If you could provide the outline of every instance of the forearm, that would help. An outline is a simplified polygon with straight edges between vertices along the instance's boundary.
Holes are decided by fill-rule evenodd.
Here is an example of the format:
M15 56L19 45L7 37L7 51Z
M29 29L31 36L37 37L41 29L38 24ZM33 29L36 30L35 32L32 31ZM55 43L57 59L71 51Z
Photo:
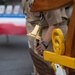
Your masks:
M51 27L50 25L43 39L43 41L44 41L48 44L49 44L52 38L52 33L53 29L57 28L53 25Z
M39 54L43 54L43 52L48 46L48 45L50 42L52 38L52 33L53 29L57 28L54 26L49 26L49 27L45 35L44 36L43 40L36 48L36 49Z

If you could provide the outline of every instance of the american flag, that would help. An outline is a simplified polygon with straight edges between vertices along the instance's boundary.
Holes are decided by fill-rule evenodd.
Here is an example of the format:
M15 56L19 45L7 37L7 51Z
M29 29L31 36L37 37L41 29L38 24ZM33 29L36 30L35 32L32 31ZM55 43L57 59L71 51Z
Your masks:
M26 16L23 14L4 14L2 15L1 13L0 18L0 34L7 35L26 35L27 34L26 25Z

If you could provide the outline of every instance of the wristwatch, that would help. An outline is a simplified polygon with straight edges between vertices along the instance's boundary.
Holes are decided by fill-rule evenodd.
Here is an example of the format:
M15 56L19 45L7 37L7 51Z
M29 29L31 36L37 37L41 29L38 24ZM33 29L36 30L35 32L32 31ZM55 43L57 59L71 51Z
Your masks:
M43 44L46 49L48 46L48 44L44 41L40 42Z

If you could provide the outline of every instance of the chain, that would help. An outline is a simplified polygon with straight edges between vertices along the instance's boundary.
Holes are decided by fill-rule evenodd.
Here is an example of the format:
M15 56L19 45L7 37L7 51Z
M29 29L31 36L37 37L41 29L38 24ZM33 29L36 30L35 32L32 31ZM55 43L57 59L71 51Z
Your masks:
M40 20L39 25L41 25L44 19L43 13L41 12L40 16Z

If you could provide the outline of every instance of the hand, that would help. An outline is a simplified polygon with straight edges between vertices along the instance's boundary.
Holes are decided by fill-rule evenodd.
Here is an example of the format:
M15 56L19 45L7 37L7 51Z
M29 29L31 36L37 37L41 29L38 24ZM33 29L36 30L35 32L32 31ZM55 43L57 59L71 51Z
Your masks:
M36 48L36 50L39 54L43 54L43 52L46 48L45 47L41 42Z

